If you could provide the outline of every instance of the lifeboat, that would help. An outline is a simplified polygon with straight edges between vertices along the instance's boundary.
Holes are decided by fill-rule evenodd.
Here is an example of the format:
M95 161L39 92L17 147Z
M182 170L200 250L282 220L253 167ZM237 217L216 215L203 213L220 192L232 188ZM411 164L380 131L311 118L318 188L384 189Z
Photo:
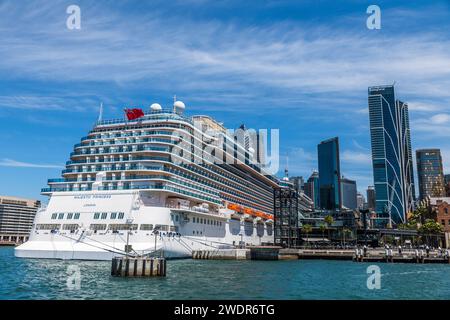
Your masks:
M237 213L242 213L243 211L243 210L242 206L235 204L229 204L228 203L227 208L236 212Z

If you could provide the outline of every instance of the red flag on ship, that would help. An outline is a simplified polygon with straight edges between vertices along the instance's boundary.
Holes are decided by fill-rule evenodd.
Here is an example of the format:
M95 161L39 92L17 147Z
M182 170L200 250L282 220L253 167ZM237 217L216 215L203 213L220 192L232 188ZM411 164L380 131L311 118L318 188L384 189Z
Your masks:
M133 109L124 109L126 115L128 120L134 120L136 119L144 116L144 111L143 113L142 109L135 108Z

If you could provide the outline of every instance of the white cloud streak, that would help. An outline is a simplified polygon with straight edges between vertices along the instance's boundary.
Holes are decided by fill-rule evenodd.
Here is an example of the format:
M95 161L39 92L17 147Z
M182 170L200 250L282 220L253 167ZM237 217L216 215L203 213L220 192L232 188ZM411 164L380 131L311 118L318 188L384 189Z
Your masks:
M61 169L65 167L63 166L57 165L43 164L39 164L24 162L14 160L6 158L4 158L0 160L0 166L6 167L25 168L38 168L57 169Z

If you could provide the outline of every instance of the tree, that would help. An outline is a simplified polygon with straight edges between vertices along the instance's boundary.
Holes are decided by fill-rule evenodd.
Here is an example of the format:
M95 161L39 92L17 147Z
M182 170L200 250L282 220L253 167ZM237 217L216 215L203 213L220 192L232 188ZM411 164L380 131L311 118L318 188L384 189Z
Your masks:
M346 234L351 234L352 232L351 230L347 228L343 228L342 230L343 238L343 242L345 247L345 238Z
M327 215L324 219L325 224L326 223L328 230L328 237L331 241L330 231L330 228L331 226L334 222L334 220L332 216L331 215Z
M312 226L308 224L306 224L302 226L302 230L305 234L306 232L307 239L308 244L309 242L309 233L313 232L312 231Z
M431 219L427 219L424 224L420 226L419 230L418 230L420 234L425 235L428 244L428 242L430 234L431 236L436 235L442 232L443 230L442 225L437 222Z
M322 240L324 240L324 233L327 229L327 228L325 224L321 224L320 227L320 229L322 233Z

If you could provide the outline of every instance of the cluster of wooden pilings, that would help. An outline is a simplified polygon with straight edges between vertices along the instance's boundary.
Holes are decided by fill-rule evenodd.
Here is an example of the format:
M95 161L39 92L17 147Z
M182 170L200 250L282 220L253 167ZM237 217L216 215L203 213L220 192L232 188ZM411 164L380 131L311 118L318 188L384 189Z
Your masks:
M166 277L166 258L142 257L116 257L112 259L111 274L112 276L123 277Z

